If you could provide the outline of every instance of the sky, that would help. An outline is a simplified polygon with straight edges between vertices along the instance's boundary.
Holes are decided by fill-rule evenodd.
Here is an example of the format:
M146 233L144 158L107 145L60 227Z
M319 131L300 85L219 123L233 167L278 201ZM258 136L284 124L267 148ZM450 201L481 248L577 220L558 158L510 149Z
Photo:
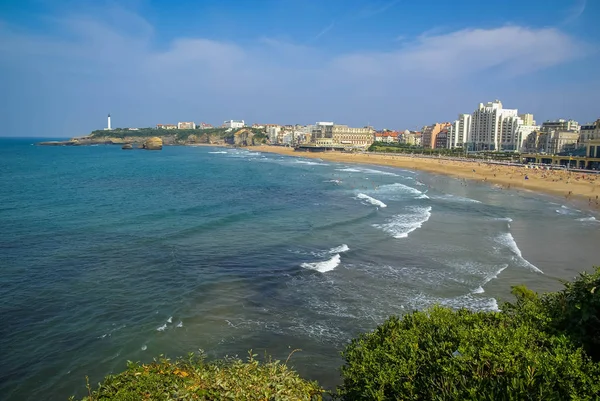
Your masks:
M107 114L111 114L113 127L143 127L187 121L221 124L226 119L244 119L247 123L304 124L327 121L351 125L405 130L456 119L459 113L472 113L479 104L499 99L506 108L517 108L520 113L533 113L538 123L551 119L571 118L583 123L600 119L600 0L505 0L500 3L475 0L188 0L3 0L0 5L0 136L74 137L105 127Z

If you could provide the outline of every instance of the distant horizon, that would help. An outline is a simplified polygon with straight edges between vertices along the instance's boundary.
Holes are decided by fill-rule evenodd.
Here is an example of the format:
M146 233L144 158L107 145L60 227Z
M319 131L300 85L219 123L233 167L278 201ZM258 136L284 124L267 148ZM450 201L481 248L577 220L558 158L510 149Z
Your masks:
M524 4L516 0L507 0L499 10L494 4L468 0L456 4L438 0L419 3L390 0L332 0L327 2L259 0L250 4L239 0L224 0L219 3L185 0L175 4L162 0L79 2L26 0L0 4L0 80L9 101L0 111L3 128L0 136L36 136L41 126L48 137L77 136L105 127L107 112L113 119L113 124L122 127L141 127L161 116L162 123L190 120L199 121L222 121L235 118L267 124L289 121L305 125L320 121L333 121L351 126L414 130L439 121L454 121L460 113L472 113L478 104L500 99L505 107L532 114L538 122L563 118L585 124L600 118L600 77L596 71L600 61L600 2L569 0L550 6L542 0L532 0Z

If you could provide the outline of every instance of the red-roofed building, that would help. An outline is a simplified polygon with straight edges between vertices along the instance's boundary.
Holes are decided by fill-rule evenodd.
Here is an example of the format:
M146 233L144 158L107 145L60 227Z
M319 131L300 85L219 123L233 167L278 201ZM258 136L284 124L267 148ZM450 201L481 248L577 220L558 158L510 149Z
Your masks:
M375 132L375 141L379 142L392 143L397 143L398 141L398 137L399 133L395 131L384 131L380 132Z

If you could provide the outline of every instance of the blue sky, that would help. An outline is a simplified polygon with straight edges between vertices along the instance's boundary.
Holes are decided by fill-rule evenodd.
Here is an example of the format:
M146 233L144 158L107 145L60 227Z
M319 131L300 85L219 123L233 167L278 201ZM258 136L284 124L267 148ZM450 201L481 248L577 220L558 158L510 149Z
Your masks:
M533 113L537 121L570 117L586 123L600 117L600 0L508 0L501 2L426 0L260 0L166 1L152 0L97 1L75 0L5 0L0 3L0 87L2 94L0 136L77 136L105 126L107 112L112 114L114 127L137 127L191 120L219 124L226 119L243 119L249 122L289 124L329 121L357 126L370 124L378 128L411 129L438 121L453 121L459 113L471 113L479 103L500 99L506 108Z

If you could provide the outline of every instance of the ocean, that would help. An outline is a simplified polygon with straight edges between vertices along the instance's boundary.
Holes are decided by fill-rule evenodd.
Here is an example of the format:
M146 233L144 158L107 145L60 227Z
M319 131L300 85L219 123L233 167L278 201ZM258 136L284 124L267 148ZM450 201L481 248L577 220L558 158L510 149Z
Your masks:
M162 354L174 358L202 348L211 358L237 355L244 359L249 351L283 360L297 347L290 363L304 376L331 388L339 383L340 352L353 336L371 330L388 317L437 304L491 311L510 298L510 287L522 283L539 292L561 289L560 279L569 279L599 263L600 224L593 214L551 196L504 190L494 186L415 171L373 166L344 164L233 149L206 147L166 147L161 151L122 151L119 146L35 147L36 139L0 139L0 393L3 400L65 399L86 394L85 377L94 385L107 374L125 370L127 360L147 362Z

